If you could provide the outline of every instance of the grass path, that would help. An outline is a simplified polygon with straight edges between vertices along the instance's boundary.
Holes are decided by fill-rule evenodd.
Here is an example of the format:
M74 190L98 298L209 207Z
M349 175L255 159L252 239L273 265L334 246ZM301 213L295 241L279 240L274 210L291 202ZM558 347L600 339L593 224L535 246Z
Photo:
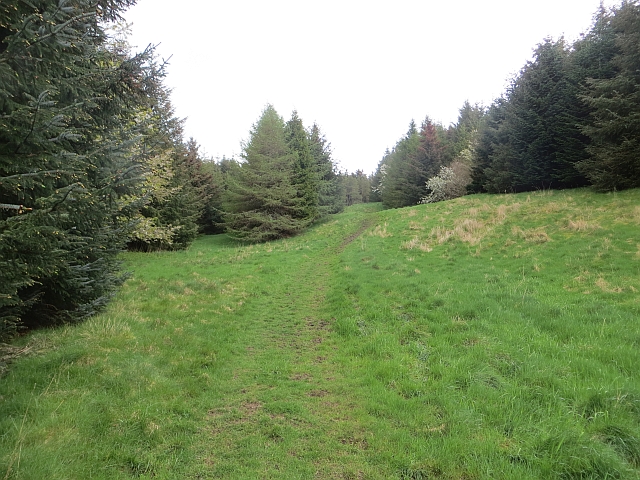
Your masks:
M345 238L338 235L322 236L326 243L322 248L294 257L295 265L282 266L287 272L283 282L273 285L250 306L257 312L251 334L247 336L248 342L239 353L228 388L209 411L210 435L204 442L199 454L214 474L230 478L308 478L357 478L366 466L360 452L368 446L361 426L350 414L356 402L335 357L336 343L330 334L332 321L327 312L326 292L330 290L338 251L361 235L371 222L366 217L359 228ZM224 442L217 441L223 435Z

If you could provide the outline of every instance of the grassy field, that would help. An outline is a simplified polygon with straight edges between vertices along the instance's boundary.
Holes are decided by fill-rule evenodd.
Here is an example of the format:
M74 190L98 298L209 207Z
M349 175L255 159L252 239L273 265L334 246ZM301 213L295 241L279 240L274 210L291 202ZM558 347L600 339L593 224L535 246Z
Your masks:
M107 312L78 326L32 333L16 345L26 353L0 379L0 479L515 479L640 479L640 190L603 195L584 190L489 196L471 196L448 202L384 212L376 204L354 206L296 238L255 246L239 246L224 236L202 237L186 252L125 255L125 262L133 274Z

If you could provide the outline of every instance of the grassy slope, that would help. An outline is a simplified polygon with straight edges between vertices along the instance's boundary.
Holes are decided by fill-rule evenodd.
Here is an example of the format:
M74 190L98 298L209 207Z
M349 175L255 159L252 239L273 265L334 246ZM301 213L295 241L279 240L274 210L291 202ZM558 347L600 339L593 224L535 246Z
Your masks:
M580 190L504 196L472 196L445 203L381 212L374 204L355 207L297 238L259 246L237 247L222 236L202 238L187 252L125 256L134 274L108 312L77 327L35 334L23 340L34 354L17 362L0 382L0 477L25 479L100 478L365 478L370 479L479 478L640 478L640 299L640 190L602 196Z

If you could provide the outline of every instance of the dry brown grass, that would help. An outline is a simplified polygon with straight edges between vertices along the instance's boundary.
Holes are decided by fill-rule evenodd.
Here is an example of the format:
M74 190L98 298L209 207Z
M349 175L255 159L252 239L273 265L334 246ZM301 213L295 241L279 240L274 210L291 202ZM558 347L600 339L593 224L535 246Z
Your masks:
M431 229L430 237L434 239L438 244L442 244L447 241L453 234L453 230L450 230L443 226L438 226Z
M392 233L387 232L387 228L388 224L386 223L385 222L384 226L378 225L374 228L375 229L368 234L371 236L378 236L382 238L392 237Z
M454 230L455 236L462 241L470 244L471 245L475 245L480 242L487 230L483 222L469 218L465 218L457 221Z
M599 277L594 284L604 292L609 293L620 293L624 290L620 287L611 287L609 283L603 278Z
M468 208L465 216L454 220L453 226L446 225L448 222L446 216L452 214L451 210L443 212L440 218L441 225L432 227L427 238L422 238L414 234L412 238L402 243L401 248L410 250L417 249L424 251L431 251L433 245L440 245L453 240L457 240L472 246L479 245L484 238L492 231L495 226L503 223L509 216L518 211L521 207L520 203L494 205L485 203ZM425 225L412 220L409 224L409 231L418 232L425 229ZM541 242L542 236L538 233L536 241ZM475 255L479 255L479 250L476 250ZM534 241L532 235L529 241ZM544 241L548 240L547 236Z
M568 230L580 232L589 232L601 228L597 223L591 222L584 219L580 219L574 220L569 219L566 227Z
M551 240L548 234L544 231L543 227L539 227L534 229L523 230L521 227L514 226L512 229L512 234L518 238L524 239L527 242L535 243L539 244L547 242Z
M402 249L411 250L417 249L424 252L431 252L433 249L426 242L421 240L416 236L410 240L402 243L401 246Z
M568 204L564 202L550 202L542 205L539 211L546 214L550 214L559 212L566 211L570 208Z

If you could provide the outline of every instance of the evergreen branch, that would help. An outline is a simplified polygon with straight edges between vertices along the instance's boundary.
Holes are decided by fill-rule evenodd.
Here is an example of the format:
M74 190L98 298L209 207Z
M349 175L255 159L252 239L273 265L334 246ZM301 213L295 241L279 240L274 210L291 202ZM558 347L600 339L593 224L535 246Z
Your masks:
M56 35L63 29L74 22L89 18L95 15L95 12L88 12L71 18L65 22L59 25L49 33L40 37L39 37L27 46L27 49L47 39Z
M26 136L17 146L13 154L18 154L20 149L26 142L32 134L34 130L38 114L40 110L40 105L43 98L49 92L45 90L45 91L40 93L36 105L36 109L34 113L29 132Z
M64 170L49 170L43 171L28 173L11 175L10 176L0 177L0 185L3 181L17 179L21 179L27 177L34 177L42 175L55 174L61 174L80 173L78 172L71 172Z
M57 207L66 201L66 200L69 196L76 188L77 187L83 187L83 185L79 183L75 183L70 185L68 190L65 194L63 198L57 202L49 209L47 213L54 212Z

